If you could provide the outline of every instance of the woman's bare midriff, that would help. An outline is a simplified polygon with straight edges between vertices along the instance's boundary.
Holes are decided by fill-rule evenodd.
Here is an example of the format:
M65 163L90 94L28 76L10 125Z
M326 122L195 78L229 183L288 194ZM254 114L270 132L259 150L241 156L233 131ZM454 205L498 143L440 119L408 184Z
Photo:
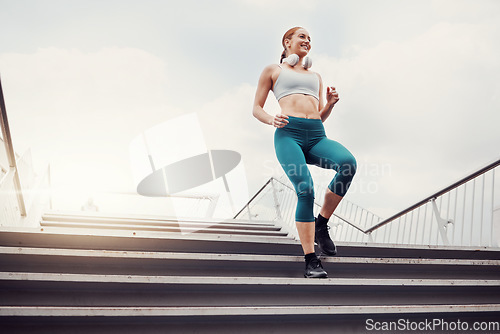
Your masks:
M279 104L281 108L281 114L296 117L312 119L321 119L318 108L319 102L317 99L312 96L303 94L293 94L284 97L279 100Z

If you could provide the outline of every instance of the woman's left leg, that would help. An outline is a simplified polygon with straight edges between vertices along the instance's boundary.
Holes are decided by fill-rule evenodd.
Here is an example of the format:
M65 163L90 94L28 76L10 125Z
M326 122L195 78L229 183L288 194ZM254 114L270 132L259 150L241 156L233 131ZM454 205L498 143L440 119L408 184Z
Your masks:
M343 197L340 196L333 192L327 187L324 198L323 206L322 207L319 214L324 217L326 218L330 218L336 208L340 203L343 198Z
M341 144L333 140L329 139L325 136L310 149L307 154L307 163L316 165L322 168L334 169L337 173L328 186L325 196L325 201L320 212L325 218L329 218L347 192L350 186L357 169L357 163L352 153Z
M318 216L315 220L315 241L324 254L332 256L336 254L336 247L330 237L327 224L329 219L339 204L349 188L357 168L356 161L354 157L343 145L324 136L321 140L314 145L308 152L307 158L307 162L311 163L323 168L333 169L337 172L327 188L323 205Z

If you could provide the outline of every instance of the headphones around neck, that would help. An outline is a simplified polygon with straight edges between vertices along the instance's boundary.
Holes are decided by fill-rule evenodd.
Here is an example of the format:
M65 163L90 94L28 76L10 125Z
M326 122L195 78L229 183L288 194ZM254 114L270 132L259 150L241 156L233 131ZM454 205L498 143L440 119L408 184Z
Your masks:
M285 62L289 64L289 65L293 67L297 64L299 60L299 56L296 54L292 54L285 58L284 58L282 62ZM305 56L303 60L302 66L306 69L310 68L312 65L312 61L309 57Z

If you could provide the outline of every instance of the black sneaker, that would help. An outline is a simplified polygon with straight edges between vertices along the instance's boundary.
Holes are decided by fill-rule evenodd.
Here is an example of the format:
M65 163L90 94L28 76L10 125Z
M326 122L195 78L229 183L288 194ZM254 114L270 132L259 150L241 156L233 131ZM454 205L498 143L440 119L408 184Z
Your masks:
M327 273L323 268L320 259L316 258L311 260L310 259L310 263L306 263L306 267L304 277L309 278L326 278L328 277Z
M326 224L318 226L316 222L315 231L315 241L321 251L324 255L333 256L337 254L336 247L334 243L331 239L329 233L330 226ZM317 219L314 220L317 221Z

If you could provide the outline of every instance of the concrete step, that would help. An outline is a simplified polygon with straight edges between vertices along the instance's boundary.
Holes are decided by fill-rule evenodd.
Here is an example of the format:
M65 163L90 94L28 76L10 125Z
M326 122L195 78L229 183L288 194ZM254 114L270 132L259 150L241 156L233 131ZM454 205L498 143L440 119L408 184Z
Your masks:
M55 227L81 229L90 229L117 230L164 232L174 232L186 234L189 233L205 233L218 234L245 235L268 236L287 237L288 233L283 231L278 227L257 228L251 225L249 229L244 226L227 225L225 226L218 225L186 224L182 224L175 226L172 225L168 226L149 225L143 224L139 225L129 224L120 224L116 223L112 224L107 224L99 222L62 222L44 221L40 223L42 227Z
M276 221L258 220L219 218L202 218L184 217L162 216L148 215L128 214L126 215L106 213L80 211L82 212L64 211L47 211L42 216L42 220L55 221L77 221L81 222L100 221L109 223L112 222L118 222L121 224L129 222L137 225L142 222L150 225L155 224L184 223L197 223L215 225L233 224L240 225L269 226L276 226Z
M422 258L445 259L472 259L495 260L500 260L500 248L467 246L423 245L382 244L349 242L336 242L338 254L343 256L383 257L406 258ZM331 240L335 240L334 234Z
M304 256L288 255L241 254L213 253L157 252L122 251L48 248L0 247L0 267L3 271L24 272L97 274L122 274L208 276L261 277L302 277L304 268ZM500 279L500 260L437 259L342 257L321 257L323 265L331 277L342 278L356 277L375 278L400 278L483 279Z
M183 218L156 216L134 215L121 216L117 214L106 214L91 212L80 212L50 211L43 216L42 224L45 224L45 219L52 223L56 221L67 222L100 222L106 225L135 225L138 230L140 225L153 226L162 226L170 224L172 226L191 227L195 230L201 227L213 227L219 229L232 229L241 228L246 230L254 228L262 230L280 231L281 227L279 222L269 221L241 220L225 219ZM448 246L442 245L438 246L386 244L379 244L355 242L336 242L339 255L343 256L364 257L386 257L450 259L469 259L500 260L500 248L466 246L468 247ZM331 234L332 238L335 241L335 235Z
M228 234L194 233L160 232L147 231L84 229L48 227L43 227L38 229L1 227L0 232L0 246L21 247L86 249L141 251L216 253L268 254L295 255L303 254L300 242L287 237L276 236L234 235Z
M116 316L125 317L163 316L167 317L184 316L213 316L236 315L240 316L265 315L269 314L280 315L323 314L337 315L344 314L371 314L396 313L400 314L415 313L429 313L436 312L445 313L468 312L500 312L500 304L489 304L451 305L445 304L443 305L360 305L348 306L330 305L313 306L262 306L240 307L235 306L225 307L221 306L215 307L66 307L44 306L28 306L0 307L0 316L12 316L25 317L38 316L42 317L63 316L101 316L112 317Z
M383 245L363 243L338 243L338 257L321 258L330 279L303 279L304 261L300 241L287 236L276 222L191 219L137 215L126 216L97 213L49 212L43 216L40 228L0 227L0 319L2 330L11 333L33 332L42 333L156 333L174 332L191 333L209 332L218 333L251 332L299 333L353 333L366 332L366 320L385 321L438 319L448 321L491 321L500 319L500 249L465 247Z
M474 332L497 333L500 329L498 324L499 304L449 305L445 305L365 306L361 305L349 306L339 306L335 305L321 306L276 307L272 306L246 307L129 307L94 307L90 308L78 307L16 307L0 308L0 317L3 329L10 333L93 333L223 333L221 334L238 332L251 333L361 333L372 331L379 332L384 328L399 329L399 332L447 332L458 325L462 329L466 327L472 329L474 325L481 325L486 330Z
M141 226L150 227L154 226L159 227L188 227L202 229L210 228L225 229L263 230L266 231L276 231L280 230L280 227L273 223L257 223L249 221L217 221L209 222L203 221L162 219L139 219L123 218L84 216L79 216L43 215L40 224L42 225L60 223L77 223L86 224L84 223L95 224L125 226L129 225L134 226Z
M80 228L47 227L38 228L0 227L0 246L66 248L143 251L180 252L193 252L253 254L292 255L303 255L302 248L299 241L286 236L267 236L197 233L162 232L125 230L112 230ZM500 249L495 248L441 246L420 246L389 244L352 243L337 242L338 256L345 257L399 258L492 260L500 260Z
M322 305L397 305L417 304L422 305L454 304L463 305L497 303L500 297L500 280L412 279L388 279L342 278L315 279L270 277L226 277L114 275L69 274L53 273L0 272L0 305L7 306L125 306L129 307L156 306L244 306L283 305L289 306Z
M146 231L164 232L195 233L230 234L234 235L241 234L245 235L278 236L287 237L288 233L284 231L274 222L225 219L186 219L167 217L145 216L124 217L116 216L104 215L97 213L88 213L81 215L68 212L53 212L44 214L39 224L43 227L50 227L73 228L92 229Z

